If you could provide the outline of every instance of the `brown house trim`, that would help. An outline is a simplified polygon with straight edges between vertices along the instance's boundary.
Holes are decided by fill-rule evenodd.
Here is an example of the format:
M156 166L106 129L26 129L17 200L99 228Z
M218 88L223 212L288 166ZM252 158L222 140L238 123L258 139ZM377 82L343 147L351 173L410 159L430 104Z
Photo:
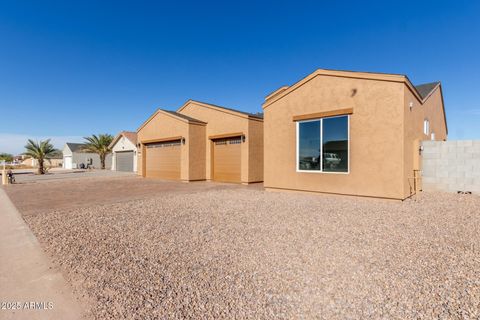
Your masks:
M146 144L159 142L163 142L172 141L180 140L184 137L180 136L173 136L175 137L170 137L158 139L145 140L141 141L142 144Z
M245 134L242 132L237 132L235 133L231 133L216 135L209 136L208 139L211 140L226 138L233 137L243 136Z
M313 119L329 117L343 115L353 114L353 108L348 108L344 109L340 109L323 112L309 114L293 116L293 121L297 121Z

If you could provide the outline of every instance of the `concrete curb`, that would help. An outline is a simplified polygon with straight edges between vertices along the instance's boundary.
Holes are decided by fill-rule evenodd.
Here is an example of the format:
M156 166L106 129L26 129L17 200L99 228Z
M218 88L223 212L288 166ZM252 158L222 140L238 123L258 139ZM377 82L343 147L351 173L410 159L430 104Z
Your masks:
M81 319L83 309L80 302L76 300L61 273L54 269L37 240L15 207L6 194L3 188L0 188L0 304L0 319Z

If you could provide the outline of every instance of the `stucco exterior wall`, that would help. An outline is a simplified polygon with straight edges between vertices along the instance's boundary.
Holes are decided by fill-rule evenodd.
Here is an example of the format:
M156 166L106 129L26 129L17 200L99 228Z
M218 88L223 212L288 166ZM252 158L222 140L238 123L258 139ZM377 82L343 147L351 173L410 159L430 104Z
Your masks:
M62 153L64 157L67 156L72 156L72 151L70 149L67 145L66 143L62 151Z
M261 143L262 136L259 133L258 127L264 125L261 120L250 120L245 116L226 110L211 107L191 101L180 110L178 112L188 116L202 121L207 123L205 135L206 137L204 144L205 147L206 179L210 180L213 179L212 174L212 152L213 146L212 141L207 137L218 135L234 133L242 133L246 135L246 139L241 148L241 179L242 183L262 181L263 179L259 180L262 163L261 155L258 151L258 147ZM253 130L249 134L249 123L254 121L258 123ZM254 148L257 152L250 152L250 148Z
M422 165L422 158L420 155L420 150L421 142L425 140L431 140L431 135L424 135L424 120L428 118L430 126L430 131L435 133L434 140L442 141L447 139L447 127L446 127L441 88L437 88L423 104L406 85L404 88L404 130L404 176L403 180L404 188L403 192L405 198L422 189L422 180L420 172Z
M186 143L187 143L189 150L189 178L191 181L202 180L206 180L206 126L190 124L189 129L189 138Z
M264 160L264 145L263 126L263 122L251 120L249 121L248 134L247 134L249 141L249 152L248 157L249 165L248 182L263 182Z
M403 183L403 148L404 84L400 82L372 80L322 75L314 77L286 95L270 104L264 104L264 184L266 188L275 188L355 195L403 199L404 194ZM353 113L350 117L350 144L349 153L350 169L348 174L340 173L309 173L296 171L296 124L293 120L293 116L332 111L352 107Z
M137 170L137 148L130 140L123 136L122 136L113 147L112 150L113 155L112 160L112 170L116 170L116 157L115 153L117 152L128 151L134 151L134 164L133 164L135 173Z
M145 149L144 142L157 140L180 136L185 137L186 141L189 141L189 124L174 117L163 113L156 113L137 133L137 138L140 143L142 143L142 150L138 153L138 174L144 176L145 176L144 168L145 166L145 160L143 156L145 153ZM189 171L188 154L189 150L187 144L181 144L181 180L189 180Z
M72 163L74 168L78 168L81 163L82 163L86 165L87 164L87 160L91 158L92 160L92 165L95 169L99 169L101 168L101 164L99 155L95 153L87 153L73 152L72 157ZM108 154L105 160L105 169L111 169L112 161L112 153Z

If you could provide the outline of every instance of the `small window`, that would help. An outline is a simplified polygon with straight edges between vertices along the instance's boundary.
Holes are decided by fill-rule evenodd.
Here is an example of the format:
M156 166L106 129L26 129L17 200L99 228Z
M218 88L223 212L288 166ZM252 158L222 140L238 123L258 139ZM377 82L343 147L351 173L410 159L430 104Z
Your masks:
M322 172L337 172L348 173L349 153L349 116L339 116L334 117L303 121L297 123L297 171Z
M428 136L430 133L430 128L429 121L430 120L426 119L424 121L424 134Z
M316 171L320 171L321 166L320 162L321 146L320 138L321 132L321 121L314 121L302 122L298 124L298 137L299 141L298 150L298 169L301 170Z
M431 139L432 141L435 140L435 134L433 131L431 134Z
M323 118L322 151L322 168L324 172L348 172L348 116L342 116L344 117Z

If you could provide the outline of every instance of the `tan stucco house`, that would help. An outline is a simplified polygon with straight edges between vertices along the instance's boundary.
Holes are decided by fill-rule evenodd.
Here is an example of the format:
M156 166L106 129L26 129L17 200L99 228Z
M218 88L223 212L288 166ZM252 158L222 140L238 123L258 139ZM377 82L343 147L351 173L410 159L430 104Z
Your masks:
M245 184L263 181L263 119L261 115L248 113L203 102L189 100L176 111L158 109L137 131L138 147L138 174L147 177L187 181L210 180L241 183Z
M291 86L284 86L267 96L263 105L265 146L264 187L269 190L280 189L400 199L405 199L421 189L421 153L420 140L447 140L447 126L440 82L414 86L405 75L326 70L319 69Z

